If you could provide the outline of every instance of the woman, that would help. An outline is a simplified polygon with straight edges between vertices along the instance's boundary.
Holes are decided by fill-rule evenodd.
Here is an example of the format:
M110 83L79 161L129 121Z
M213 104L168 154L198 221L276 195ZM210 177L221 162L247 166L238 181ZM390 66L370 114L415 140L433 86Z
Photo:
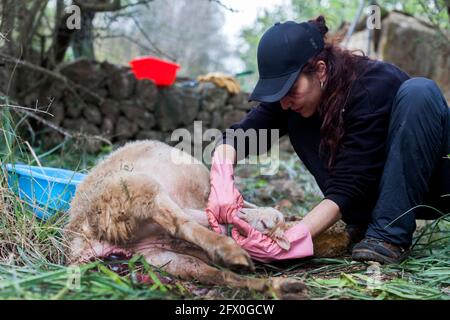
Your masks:
M362 232L365 237L353 247L352 256L354 260L387 263L398 263L406 257L412 241L416 218L431 219L450 211L450 197L440 197L450 193L450 160L446 158L450 151L450 111L442 94L434 81L424 78L411 78L396 66L352 53L324 40L328 30L324 17L301 23L289 22L277 23L265 32L258 45L258 66L260 78L249 99L261 102L239 123L232 125L230 129L260 129L279 130L280 135L288 135L297 154L315 178L324 195L324 199L306 215L302 222L305 231L313 238L342 218L353 235ZM236 223L247 237L233 236L249 251L278 260L280 250L267 250L268 240L248 229L244 230L235 215L242 205L242 198L233 183L233 165L236 160L236 141L232 136L224 133L223 144L216 147L211 174L212 190L207 211L210 223L214 228L220 223Z

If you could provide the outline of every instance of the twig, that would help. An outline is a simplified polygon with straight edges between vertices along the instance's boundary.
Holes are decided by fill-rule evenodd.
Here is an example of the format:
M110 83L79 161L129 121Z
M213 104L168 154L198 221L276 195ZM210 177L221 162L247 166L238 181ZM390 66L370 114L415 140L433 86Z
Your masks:
M96 135L92 135L81 133L77 133L73 134L68 131L60 126L57 125L43 118L38 116L33 113L26 110L19 110L19 112L22 112L26 114L36 120L47 126L61 134L67 137L72 138L82 138L98 140L106 143L111 146L113 144L109 140L101 136Z
M19 109L33 111L46 114L52 116L54 115L46 111L40 110L36 108L30 108L17 105L5 104L0 104L0 108L4 108Z
M209 2L212 2L216 3L223 8L232 12L238 12L240 11L227 6L224 4L219 0L209 0Z
M25 143L29 149L33 157L37 163L39 167L42 167L42 165L39 160L33 149L27 140L26 142L25 140Z
M171 60L174 61L176 61L177 60L173 57L167 54L156 46L156 44L155 44L144 30L137 19L135 17L131 17L136 27L137 27L139 31L156 51L159 54L166 57Z

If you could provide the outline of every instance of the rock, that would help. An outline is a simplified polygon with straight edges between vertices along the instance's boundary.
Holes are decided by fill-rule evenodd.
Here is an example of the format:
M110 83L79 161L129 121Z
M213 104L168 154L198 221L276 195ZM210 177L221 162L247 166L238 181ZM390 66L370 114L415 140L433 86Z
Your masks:
M90 135L100 135L100 128L91 123L88 122L86 126L81 131L86 133Z
M197 120L198 120L202 121L202 125L205 126L209 126L211 123L211 113L206 111L200 111L197 116Z
M222 117L220 112L218 111L213 111L211 117L211 128L216 128L220 130L224 128L222 124Z
M53 81L49 86L42 89L40 96L41 99L45 99L50 100L57 101L61 99L63 95L66 86L64 83L57 81Z
M169 131L174 129L184 122L185 112L182 98L178 88L172 87L168 87L166 88L161 88L156 107L156 111L155 115L158 126L162 131Z
M450 99L450 78L449 74L450 66L450 33L442 33L433 27L419 19L396 11L390 11L382 21L380 37L372 37L377 40L375 44L371 42L371 57L395 64L413 77L425 77L435 80L448 100ZM367 30L354 33L349 42L349 48L367 51ZM423 57L434 57L431 59L427 59ZM377 47L377 52L373 49Z
M156 122L154 115L140 106L133 101L124 101L119 104L120 108L123 115L129 120L134 123L138 124L139 128L146 130L153 128L155 126Z
M139 117L143 110L138 107L136 101L134 100L123 100L118 102L118 106L120 111L120 114L125 116L129 119L131 120L137 117Z
M419 76L429 78L435 80L449 100L450 98L450 78L449 74L450 66L450 33L446 34L447 39L435 29L415 18L396 12L390 12L388 16L382 23L382 33L380 43L380 53L383 60L393 63L401 68L412 76ZM432 57L430 60L423 57Z
M198 89L202 97L201 104L201 109L203 110L210 111L219 110L223 108L228 98L228 94L226 90L222 88L215 86L213 83L207 82L200 84Z
M235 123L239 122L246 116L246 112L241 110L234 110L224 114L223 119L222 126L226 128Z
M108 95L108 90L105 88L99 88L97 89L96 89L95 93L99 96L103 98L106 98Z
M244 92L240 92L234 95L230 95L227 102L229 104L236 106L246 103L248 103L247 102L249 95L249 94Z
M129 121L128 119L123 116L120 116L117 121L115 128L115 135L120 138L123 139L127 139L132 137L137 133L139 129L137 123Z
M136 83L137 81L134 76L128 68L123 68L115 67L117 68L112 68L108 71L106 84L110 95L113 99L118 100L126 99L130 97L134 94Z
M223 108L223 112L225 113L230 112L236 109L235 108L233 105L229 104L228 104Z
M36 92L31 92L24 97L22 102L24 106L31 107L35 107L36 103L38 103L38 98L39 100L38 93Z
M77 119L73 119L67 118L63 120L62 125L65 128L69 130L78 132L79 131L84 131L88 126L88 122L87 120L82 118Z
M71 118L75 119L79 117L80 117L81 114L83 109L83 106L74 104L76 105L74 105L70 106L66 108L65 107L66 113L66 115Z
M106 99L99 105L99 109L102 114L106 116L112 115L115 116L119 114L120 112L120 110L118 102L115 101L110 99Z
M348 233L345 229L345 223L341 220L340 220L324 232L314 238L313 242L314 250L314 255L318 257L332 257L343 256L348 252L350 243L350 238Z
M62 102L56 102L50 105L49 112L53 116L49 116L49 120L53 123L57 125L60 125L65 117L64 106Z
M83 109L83 116L90 122L96 125L101 125L102 121L102 115L98 108L96 106L92 105L88 105L87 107Z
M59 69L60 73L67 77L70 80L76 83L84 86L90 89L93 89L102 83L105 79L105 75L100 68L100 64L94 61L85 58L81 58L74 61L63 64Z
M252 108L252 104L248 102L249 94L245 92L241 92L235 95L231 95L228 100L227 103L234 106L234 109L242 110L244 111L248 111Z
M114 123L112 119L108 117L104 117L102 121L101 130L102 134L109 135L111 135L114 131Z
M47 81L41 85L33 91L26 95L21 102L26 106L30 107L34 107L38 106L42 108L50 105L51 104L62 100L63 95L65 86L62 82L53 82Z
M200 108L200 100L197 93L193 90L185 89L183 91L183 103L185 114L185 118L184 116L182 120L183 124L187 125L192 123L197 116Z
M137 80L136 88L136 92L135 94L140 103L146 110L154 112L155 106L157 102L158 94L158 90L156 85L153 81L146 79L141 80Z

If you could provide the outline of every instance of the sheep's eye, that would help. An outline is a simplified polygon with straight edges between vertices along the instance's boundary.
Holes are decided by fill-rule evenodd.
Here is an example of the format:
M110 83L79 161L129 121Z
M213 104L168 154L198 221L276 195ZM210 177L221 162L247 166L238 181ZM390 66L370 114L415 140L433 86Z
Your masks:
M261 220L261 223L266 230L268 228L267 224L263 221L265 220Z

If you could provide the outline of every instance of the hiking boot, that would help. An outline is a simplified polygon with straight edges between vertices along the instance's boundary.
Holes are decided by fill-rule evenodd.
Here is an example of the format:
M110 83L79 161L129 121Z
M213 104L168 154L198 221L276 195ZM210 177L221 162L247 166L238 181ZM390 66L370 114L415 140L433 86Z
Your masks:
M352 251L352 259L358 261L373 261L378 262L382 264L397 264L403 261L409 255L409 251L400 246L392 244L376 238L366 237L359 243L355 245Z

